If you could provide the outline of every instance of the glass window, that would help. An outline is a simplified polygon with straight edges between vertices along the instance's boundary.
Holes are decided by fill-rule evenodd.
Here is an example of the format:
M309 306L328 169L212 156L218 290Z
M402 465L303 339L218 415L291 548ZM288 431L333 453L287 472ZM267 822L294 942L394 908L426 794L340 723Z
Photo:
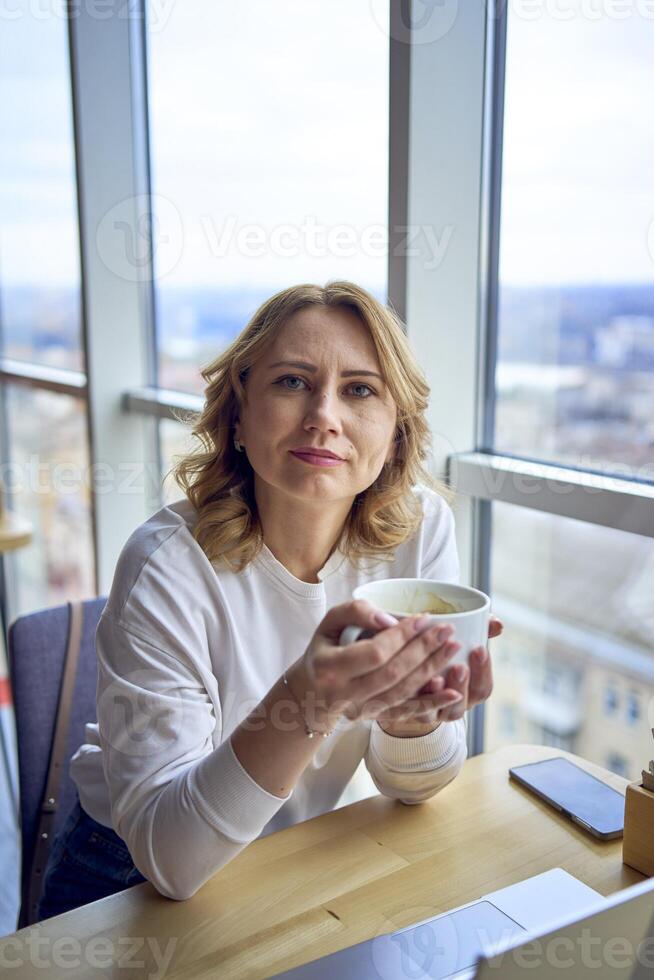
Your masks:
M618 753L610 752L607 757L605 764L606 768L615 773L628 779L630 773L628 761L625 757Z
M572 736L568 736L561 734L558 730L551 729L546 726L542 726L536 729L538 733L538 741L544 745L570 752L574 752L574 741Z
M654 397L654 128L651 124L651 93L654 88L654 34L652 22L638 17L585 16L583 0L565 3L566 16L557 16L545 5L527 18L516 4L508 5L508 21L500 247L495 449L501 452L654 480L654 424L651 407Z
M499 722L502 735L510 738L516 734L517 726L517 718L516 705L509 703L502 703L499 708L500 715Z
M191 435L191 425L185 425L179 422L171 420L162 420L159 426L162 459L163 481L162 504L168 504L180 499L185 495L174 479L171 472L178 458L194 448L194 441Z
M604 692L604 710L607 715L614 715L618 710L620 701L618 692L614 683L610 681L607 685Z
M627 695L627 720L631 725L638 723L641 716L641 707L640 698L638 694L632 691Z
M83 370L80 321L79 253L66 18L53 11L32 16L16 8L5 27L7 33L0 68L0 129L2 143L0 181L0 315L2 323L3 353L8 357L63 368Z
M643 704L654 699L654 606L651 601L651 585L654 575L654 540L503 503L492 503L491 587L494 611L505 623L504 634L490 643L495 671L495 691L485 707L487 749L515 741L534 741L553 746L566 747L603 766L610 751L624 756L629 772L638 772L643 764L643 748L652 738L646 712L630 721L623 709L626 690L638 691ZM517 720L515 735L509 732L505 723L507 704L513 705ZM607 718L607 693L614 708Z
M246 4L187 0L170 8L164 22L160 4L148 3L149 101L150 105L159 382L163 387L202 393L199 366L211 360L240 331L262 300L278 290L300 282L323 283L332 278L351 278L386 302L388 178L388 1L371 5L368 0L318 0L312 3L253 0Z
M12 617L37 609L95 595L92 520L86 410L82 399L16 385L5 387L4 394L7 416L10 421L9 442L10 462L4 466L4 481L7 486L6 494L10 507L33 523L34 537L30 545L5 557L11 564L16 604Z
M558 694L561 682L561 671L553 665L546 665L545 670L544 682L543 687L546 692L554 695Z

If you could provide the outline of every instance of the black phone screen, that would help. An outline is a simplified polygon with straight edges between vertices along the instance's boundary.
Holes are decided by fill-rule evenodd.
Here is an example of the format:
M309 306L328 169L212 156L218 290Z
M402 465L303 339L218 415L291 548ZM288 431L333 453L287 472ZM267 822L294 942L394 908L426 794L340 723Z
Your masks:
M575 817L602 836L619 836L624 827L625 797L620 793L574 764L561 757L555 757L541 762L515 767L510 770L511 776L568 815Z

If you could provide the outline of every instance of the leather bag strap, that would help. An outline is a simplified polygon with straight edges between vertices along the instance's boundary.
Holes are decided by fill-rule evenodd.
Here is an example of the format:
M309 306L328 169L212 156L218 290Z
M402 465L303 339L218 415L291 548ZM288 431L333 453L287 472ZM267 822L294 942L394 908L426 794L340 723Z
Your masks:
M55 817L59 804L59 792L62 773L65 767L68 730L70 713L75 685L81 643L83 620L83 607L81 602L68 603L69 611L68 640L63 668L51 751L45 791L41 806L30 877L28 895L27 926L36 921L37 907L41 895L45 870L51 846Z

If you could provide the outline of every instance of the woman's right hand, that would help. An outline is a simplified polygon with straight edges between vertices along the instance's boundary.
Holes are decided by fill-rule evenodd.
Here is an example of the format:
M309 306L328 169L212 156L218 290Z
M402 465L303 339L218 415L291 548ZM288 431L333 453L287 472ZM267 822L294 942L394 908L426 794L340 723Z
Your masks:
M416 696L428 680L444 670L460 645L451 640L453 629L447 625L424 629L429 617L411 616L390 627L377 617L387 615L367 600L355 600L332 607L321 622L303 656L293 667L292 691L301 702L307 725L318 731L330 730L342 716L355 720L377 718ZM346 625L357 625L376 634L344 646L337 643ZM420 697L433 708L440 697L444 708L449 702L445 691Z

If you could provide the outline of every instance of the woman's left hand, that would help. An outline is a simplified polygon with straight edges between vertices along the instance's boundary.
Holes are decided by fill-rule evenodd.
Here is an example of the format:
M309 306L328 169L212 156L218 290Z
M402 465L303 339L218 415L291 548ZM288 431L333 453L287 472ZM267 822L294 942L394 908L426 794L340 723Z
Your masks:
M452 704L415 715L404 723L400 722L389 724L379 722L382 729L391 735L402 737L413 737L426 734L436 729L443 721L451 721L461 718L465 711L486 700L491 694L493 685L491 659L487 647L478 647L471 652L468 665L456 664L447 669L443 678L433 678L422 687L416 696L418 698L449 691L461 694L461 699ZM498 637L503 631L503 623L497 618L491 615L488 633L489 638Z

